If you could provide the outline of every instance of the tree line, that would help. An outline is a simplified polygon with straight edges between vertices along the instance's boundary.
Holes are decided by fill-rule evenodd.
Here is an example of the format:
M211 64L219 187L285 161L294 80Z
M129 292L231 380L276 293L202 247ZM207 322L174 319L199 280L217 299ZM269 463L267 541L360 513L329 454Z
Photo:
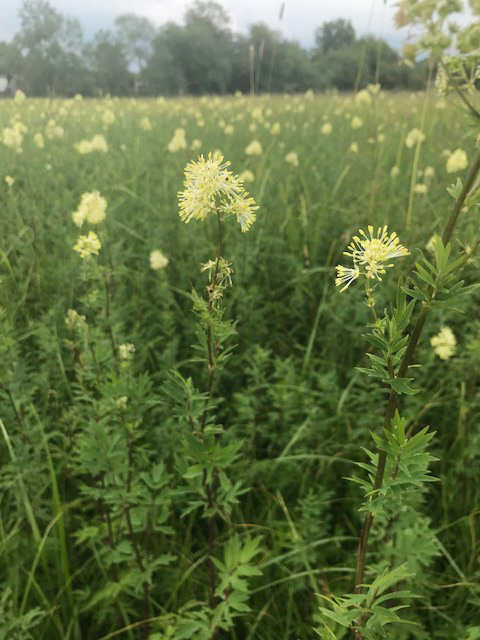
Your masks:
M172 21L158 28L146 18L130 13L118 15L111 30L98 30L90 40L85 39L79 19L63 16L45 0L24 0L19 10L20 29L9 42L0 42L0 74L29 95L42 96L72 96L79 93L85 96L109 95L182 95L223 94L236 92L303 92L310 88L319 91L328 89L353 90L378 81L386 89L421 89L426 81L426 63L417 63L412 68L400 64L399 54L383 40L371 37L357 37L351 22L342 19L326 22L316 29L314 47L308 50L261 23L251 24L247 34L235 33L230 26L230 16L221 5L211 1L197 0L186 9L182 26Z

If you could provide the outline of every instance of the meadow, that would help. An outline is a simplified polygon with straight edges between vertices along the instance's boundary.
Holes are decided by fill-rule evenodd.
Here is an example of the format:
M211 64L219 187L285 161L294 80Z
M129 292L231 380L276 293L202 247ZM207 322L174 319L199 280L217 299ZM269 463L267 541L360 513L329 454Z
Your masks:
M329 635L319 622L319 609L334 594L352 593L362 512L362 485L351 477L366 478L373 432L380 435L387 401L385 386L363 373L372 347L365 337L371 319L362 286L354 281L345 292L335 285L335 265L348 263L343 253L358 230L387 225L409 251L378 281L375 293L378 314L395 299L398 281L408 284L415 262L432 252L432 236L441 235L459 190L446 191L468 172L467 162L448 163L457 148L474 158L478 128L454 96L384 92L374 87L357 94L164 99L20 99L0 101L0 639L95 640L150 638L258 640L351 637L341 625ZM366 583L391 565L408 567L397 582L410 585L415 595L394 631L373 629L370 638L423 639L480 638L479 493L480 337L479 292L475 289L453 306L434 306L415 351L415 380L421 392L400 396L409 435L430 427L428 467L436 481L423 484L415 496L415 515L395 529L401 510L389 517L393 528L374 527L367 557ZM200 266L218 257L216 217L184 223L178 214L186 163L219 150L259 206L255 221L245 234L233 219L222 224L221 254L234 270L216 319L219 364L210 381L208 309L203 302L209 275ZM461 278L468 284L478 283L478 211L475 202L463 208L452 241L452 253L466 256ZM105 219L80 230L73 217L84 194L96 191L106 200ZM74 248L85 229L95 229L102 248L85 260ZM441 353L430 341L448 326L455 337L454 349Z

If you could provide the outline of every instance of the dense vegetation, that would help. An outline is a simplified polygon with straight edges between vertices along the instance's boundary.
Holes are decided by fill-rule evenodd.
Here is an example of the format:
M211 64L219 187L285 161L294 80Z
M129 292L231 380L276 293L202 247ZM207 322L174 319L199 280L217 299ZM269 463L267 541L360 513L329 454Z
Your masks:
M371 320L359 282L342 293L334 285L335 266L358 228L388 224L411 254L396 261L376 289L378 314L394 299L399 276L407 283L415 261L432 250L431 235L441 233L459 191L445 189L457 176L466 177L464 157L450 153L460 146L470 159L476 153L472 127L459 103L421 94L390 94L374 88L358 96L166 99L46 100L4 101L0 106L1 156L0 313L0 494L0 638L94 640L113 638L265 639L314 637L321 596L352 592L364 487L346 478L365 480L369 472L354 463L367 463L372 433L380 434L387 399L383 386L354 367L366 368L372 346L362 336ZM416 625L395 627L395 639L479 638L479 486L480 336L477 290L450 306L433 307L416 351L415 379L422 393L402 396L401 408L410 437L429 424L436 434L423 458L419 490L390 517L390 525L373 527L365 580L371 581L393 562L403 569L393 582L407 583L419 597L402 616ZM203 417L210 370L205 363L205 290L209 277L199 267L217 255L216 219L184 223L178 215L178 195L187 161L220 148L258 202L257 220L245 235L232 219L223 223L222 256L233 264L233 286L224 291L223 314L214 316L223 358L213 380L208 416ZM93 226L102 244L99 255L84 260L74 248L81 233L71 218L84 193L96 190L107 200L106 219ZM478 206L472 201L462 213L452 242L454 255L466 256L462 277L468 285L478 282ZM456 336L456 350L442 360L429 341L447 324ZM427 465L440 482L424 483ZM348 638L338 625L335 638Z
M42 96L107 95L192 95L233 93L238 90L245 92L303 92L309 89L322 90L333 88L353 90L379 81L384 88L421 89L426 83L426 62L409 67L401 64L399 56L385 41L371 37L357 38L350 23L341 19L321 25L315 32L315 47L308 51L295 42L284 39L281 34L260 23L250 25L247 35L232 32L229 16L221 6L214 2L196 0L186 11L183 26L172 22L157 28L146 18L131 14L119 15L112 29L99 31L87 42L78 19L61 16L46 0L24 0L19 12L20 29L10 42L0 42L0 73L12 79L15 85L29 95Z

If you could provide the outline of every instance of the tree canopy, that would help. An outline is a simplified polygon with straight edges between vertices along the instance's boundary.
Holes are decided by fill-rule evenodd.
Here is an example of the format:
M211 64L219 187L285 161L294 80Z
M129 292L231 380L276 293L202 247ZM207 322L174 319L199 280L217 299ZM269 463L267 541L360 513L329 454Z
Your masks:
M57 95L170 95L242 92L301 92L308 89L323 90L331 88L350 90L378 81L387 88L420 89L425 83L425 64L416 64L413 69L400 66L399 54L384 41L372 38L357 38L351 22L341 19L323 23L315 31L315 46L309 50L261 23L252 24L246 34L235 33L231 28L229 15L221 5L209 0L197 0L186 9L183 24L169 23L158 28L146 18L130 13L119 15L110 30L99 30L90 40L86 41L78 19L62 15L45 0L23 0L19 12L20 28L10 42L0 42L0 75L5 76L30 95L46 96Z

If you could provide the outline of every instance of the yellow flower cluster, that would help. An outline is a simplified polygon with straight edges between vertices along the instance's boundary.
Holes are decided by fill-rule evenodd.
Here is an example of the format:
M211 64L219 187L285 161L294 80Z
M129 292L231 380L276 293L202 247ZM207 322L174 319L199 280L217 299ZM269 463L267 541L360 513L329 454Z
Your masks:
M210 153L206 159L201 155L197 162L193 161L186 166L185 172L184 191L178 192L180 215L181 219L187 223L193 219L204 220L211 211L215 211L224 217L235 215L241 227L242 232L246 232L256 219L255 212L258 208L254 200L245 189L242 181L229 170L230 162L223 162L224 158L218 153Z
M440 359L445 360L449 359L454 354L456 346L456 338L450 327L444 325L437 335L432 337L430 342L436 354Z
M27 128L21 122L17 121L13 125L12 127L7 127L3 130L2 135L2 141L4 145L9 147L19 152L22 150L23 136Z
M410 149L414 147L418 143L422 143L426 138L425 134L418 128L413 128L407 135L405 139L405 145Z
M92 255L98 255L101 248L101 244L100 240L95 232L91 231L86 235L81 235L74 246L74 250L79 253L80 257L84 259L88 259Z
M172 138L167 146L168 152L174 153L187 148L187 145L185 129L181 128L177 128L174 133Z
M159 270L164 268L168 265L169 261L167 257L158 249L154 250L150 253L149 259L150 261L150 265L153 270Z
M76 226L81 227L85 221L91 224L98 224L104 220L106 216L106 211L107 203L106 199L101 196L99 192L96 190L92 192L87 192L82 195L80 203L76 211L72 213L72 219Z
M452 152L449 156L447 160L446 168L448 173L453 173L461 171L465 169L468 165L468 158L466 153L463 149L459 148Z
M85 139L75 144L75 150L82 155L88 154L97 151L105 153L109 152L108 151L108 144L105 138L102 134L98 134L93 136L91 140Z
M335 282L336 286L343 286L341 291L345 290L351 283L362 275L369 279L382 280L381 276L386 273L386 268L393 267L391 260L397 257L409 255L409 251L401 244L396 233L388 234L388 226L379 227L375 235L373 226L368 226L368 236L363 230L359 230L360 236L354 236L352 241L344 255L351 257L353 261L353 268L348 268L341 265L336 266L337 274Z

